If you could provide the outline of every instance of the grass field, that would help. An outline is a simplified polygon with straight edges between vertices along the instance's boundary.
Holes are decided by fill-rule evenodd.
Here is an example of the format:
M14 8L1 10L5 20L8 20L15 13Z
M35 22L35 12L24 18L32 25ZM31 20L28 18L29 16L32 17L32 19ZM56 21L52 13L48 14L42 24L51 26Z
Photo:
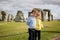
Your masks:
M0 22L0 40L28 40L28 27L25 22ZM49 22L44 22L42 23L46 26L48 26L42 30L41 36L41 40L50 40L55 37L60 36L60 21L53 21Z

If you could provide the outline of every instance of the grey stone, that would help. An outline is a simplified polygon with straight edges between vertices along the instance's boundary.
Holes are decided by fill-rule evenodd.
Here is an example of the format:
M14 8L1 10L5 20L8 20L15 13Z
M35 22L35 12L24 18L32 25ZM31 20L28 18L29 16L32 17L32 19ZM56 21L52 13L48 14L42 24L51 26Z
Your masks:
M15 22L23 22L24 20L24 16L22 12L23 11L18 11L16 17L15 18Z
M0 21L2 21L2 14L0 12Z
M8 14L8 20L7 18L8 22L10 22L14 20L14 16L12 14Z

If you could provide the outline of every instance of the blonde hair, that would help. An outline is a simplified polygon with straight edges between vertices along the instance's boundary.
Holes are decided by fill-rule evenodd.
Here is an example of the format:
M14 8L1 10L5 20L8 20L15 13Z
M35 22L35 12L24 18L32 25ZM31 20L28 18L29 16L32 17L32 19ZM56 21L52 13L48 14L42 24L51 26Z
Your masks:
M41 21L41 14L39 12L36 17L38 17Z
M32 12L36 11L40 12L36 14L38 18L39 17L41 20L41 13L39 13L43 11L39 8L33 8Z

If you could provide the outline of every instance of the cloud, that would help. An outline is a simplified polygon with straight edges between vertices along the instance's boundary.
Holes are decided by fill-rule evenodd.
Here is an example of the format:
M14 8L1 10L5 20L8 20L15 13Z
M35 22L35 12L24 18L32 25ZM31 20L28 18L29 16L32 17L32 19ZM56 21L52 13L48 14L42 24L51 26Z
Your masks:
M37 8L46 9L50 9L52 11L52 15L53 14L55 19L58 18L60 19L59 15L60 13L59 9L60 11L60 0L0 0L0 10L4 10L8 12L6 13L10 13L16 15L18 9L19 10L23 11L23 12L25 16L29 14L27 13L32 10L32 9L36 7Z
M36 4L53 4L60 5L60 0L0 0L0 3L11 3L9 2L14 3L12 2L19 3L25 3Z
M51 4L60 5L60 0L45 0L43 1L47 4Z

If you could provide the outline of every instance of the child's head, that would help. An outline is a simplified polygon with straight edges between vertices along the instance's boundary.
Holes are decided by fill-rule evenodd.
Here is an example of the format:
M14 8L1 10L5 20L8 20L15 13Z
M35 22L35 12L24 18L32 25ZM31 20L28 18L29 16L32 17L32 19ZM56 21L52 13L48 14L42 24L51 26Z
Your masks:
M36 16L37 19L41 19L41 18L40 14Z
M33 16L35 16L36 17L39 12L40 14L40 9L36 8L35 7L32 11Z

